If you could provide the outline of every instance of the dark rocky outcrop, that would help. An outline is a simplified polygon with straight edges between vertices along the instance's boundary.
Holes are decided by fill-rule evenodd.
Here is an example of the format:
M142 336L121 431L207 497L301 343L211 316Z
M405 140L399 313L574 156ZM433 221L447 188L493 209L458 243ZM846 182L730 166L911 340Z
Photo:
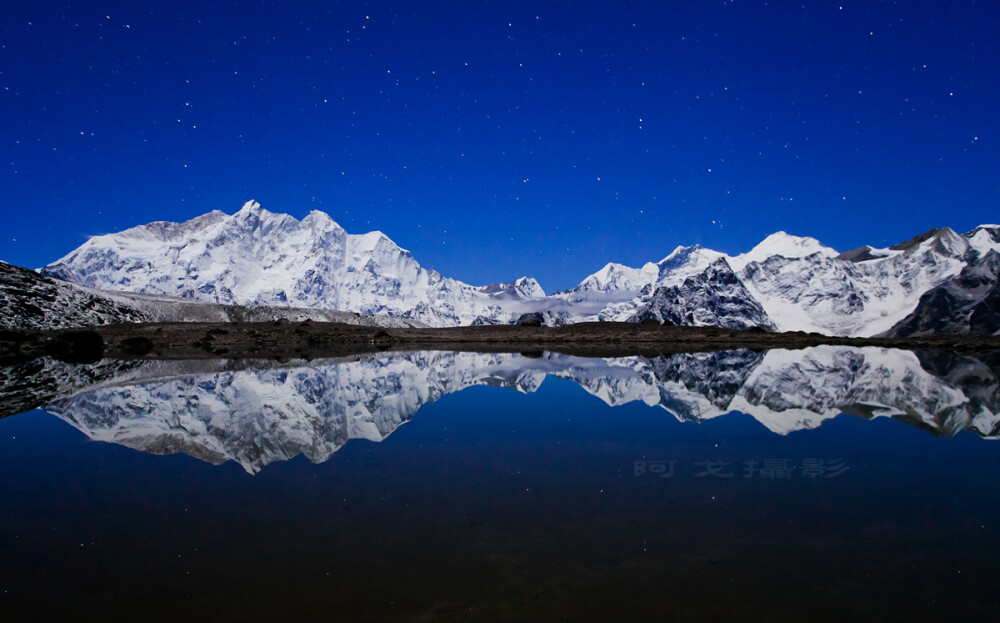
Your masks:
M520 316L515 324L522 326L535 327L540 327L545 325L545 320L544 315L540 312L524 313Z
M874 252L876 251L871 247L866 245L861 247L844 252L837 256L836 259L858 263L887 257L885 255Z
M656 288L649 300L630 318L630 322L641 322L652 320L665 324L680 326L716 326L731 329L747 329L756 326L775 331L775 326L759 303L749 292L724 259L719 259L700 274L687 278L681 286L663 286Z
M0 327L16 330L48 329L92 326L124 322L141 322L151 319L148 313L134 306L102 296L98 293L50 278L28 269L0 262Z

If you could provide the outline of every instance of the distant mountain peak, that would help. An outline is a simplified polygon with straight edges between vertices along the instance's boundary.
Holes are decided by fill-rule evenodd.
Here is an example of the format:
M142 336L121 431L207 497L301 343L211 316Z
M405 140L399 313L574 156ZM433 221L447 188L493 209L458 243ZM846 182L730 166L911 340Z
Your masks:
M688 258L704 253L712 254L721 256L721 254L710 249L707 249L697 242L696 244L687 246L679 245L673 249L670 253L658 262L656 263L660 265L671 263L675 263L684 261Z
M920 244L938 235L942 230L939 228L931 228L931 229L914 237L889 247L892 250L903 251L917 247Z
M511 282L507 282L492 284L480 287L479 290L485 294L500 297L508 297L513 299L526 300L540 299L546 296L544 291L536 280L529 277L523 276Z
M768 236L749 251L733 258L730 264L735 270L740 270L752 262L762 262L771 257L778 256L790 259L804 258L818 253L823 257L833 258L837 256L838 252L822 243L815 238L792 235L784 231L778 231Z
M969 245L978 255L983 256L992 251L1000 252L1000 225L985 224L987 225L980 225L971 231L963 235L963 238L967 240Z
M907 241L889 248L893 250L899 250L909 253L915 253L922 249L929 248L943 255L954 257L962 257L968 253L970 249L969 241L948 227L933 228L927 232Z

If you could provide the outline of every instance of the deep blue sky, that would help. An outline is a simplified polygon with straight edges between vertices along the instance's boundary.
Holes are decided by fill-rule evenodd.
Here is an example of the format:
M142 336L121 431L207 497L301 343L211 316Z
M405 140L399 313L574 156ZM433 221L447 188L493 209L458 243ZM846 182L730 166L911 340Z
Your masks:
M183 220L217 208L231 213L252 197L271 210L300 216L321 208L354 234L380 228L426 266L471 283L486 283L531 274L549 291L569 287L610 260L635 265L661 258L676 245L699 243L728 253L742 252L776 229L816 237L834 248L892 244L937 225L965 231L983 222L1000 221L1000 10L993 2L805 2L700 1L631 3L541 2L14 2L7 1L0 19L0 204L4 213L0 259L34 268L55 260L92 236L155 220Z

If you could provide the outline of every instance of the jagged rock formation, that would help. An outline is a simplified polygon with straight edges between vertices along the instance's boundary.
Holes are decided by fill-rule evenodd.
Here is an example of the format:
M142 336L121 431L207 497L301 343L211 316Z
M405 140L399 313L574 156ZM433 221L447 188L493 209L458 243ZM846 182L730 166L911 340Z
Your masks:
M760 305L750 294L725 260L720 258L699 274L689 277L680 286L658 286L647 301L629 320L636 322L653 320L678 326L716 326L735 329L746 329L757 327L772 330L776 328Z

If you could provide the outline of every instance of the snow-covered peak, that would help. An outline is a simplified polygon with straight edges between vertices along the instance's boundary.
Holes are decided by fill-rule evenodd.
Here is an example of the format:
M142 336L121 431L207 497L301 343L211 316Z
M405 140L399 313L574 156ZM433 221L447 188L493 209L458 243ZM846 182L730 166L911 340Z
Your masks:
M326 213L319 210L313 210L301 221L304 223L308 223L315 227L333 228L342 229L342 227L337 223Z
M683 260L687 257L705 249L699 244L689 246L679 245L672 250L669 254L656 264L661 265L668 263L675 263Z
M627 270L635 270L624 265L616 263L609 262L601 269L588 277L584 282L592 283L598 287L604 287L613 279L615 275Z
M968 242L969 246L981 256L985 256L991 249L1000 253L1000 225L985 224L977 227L963 236Z
M910 255L921 254L928 252L933 252L946 257L963 258L970 249L969 241L948 227L935 228L908 240L892 246L890 250L901 251Z
M781 331L805 330L835 335L870 336L887 331L914 310L925 292L958 274L971 256L968 242L949 228L931 230L887 249L863 247L838 255L831 249L829 253L791 259L780 255L748 263L742 268L741 277L749 290Z
M627 290L640 288L651 280L655 278L656 273L652 264L648 263L641 268L634 268L617 263L608 263L600 270L586 278L581 284L589 289L604 291Z
M964 257L970 250L969 241L949 227L944 227L939 230L934 248L938 252L958 258Z
M388 237L381 231L376 230L363 234L359 234L354 237L355 243L355 247L359 249L370 250L374 249L377 244L384 239L388 241Z
M679 285L687 278L701 273L711 265L726 256L719 252L705 248L698 244L691 246L678 246L666 257L657 263L657 285Z
M382 232L377 230L368 233L351 236L352 248L356 253L370 253L378 249L406 252L387 236Z
M557 293L559 297L574 303L586 302L590 303L598 301L603 303L628 300L637 294L643 287L656 281L659 270L655 263L647 263L641 268L634 268L621 264L612 262L607 264L598 271L586 277L581 283L571 290Z
M768 236L751 250L735 257L730 260L730 265L736 270L741 270L751 262L762 262L771 257L779 256L791 259L808 257L818 253L823 257L832 258L838 255L837 251L820 243L817 239L810 237L802 237L789 234L783 231L779 231Z
M98 244L113 240L134 245L149 242L157 243L162 242L175 242L185 239L195 232L215 225L230 217L221 211L215 210L180 223L167 221L156 221L146 224L133 227L117 233L94 236L89 239Z
M544 298L546 295L543 289L535 279L526 276L522 276L513 282L514 289L519 296L525 299Z
M539 283L533 278L524 276L511 282L497 283L484 286L478 289L483 293L500 298L514 298L522 300L531 300L544 298L546 295Z
M274 214L262 208L260 204L254 200L249 200L233 216L234 219L241 222L254 222L274 215Z
M886 248L876 248L869 245L864 246L841 253L836 258L845 261L859 263L886 258L901 252Z
M244 204L238 212L239 213L259 213L263 210L260 203L255 200L251 199Z

